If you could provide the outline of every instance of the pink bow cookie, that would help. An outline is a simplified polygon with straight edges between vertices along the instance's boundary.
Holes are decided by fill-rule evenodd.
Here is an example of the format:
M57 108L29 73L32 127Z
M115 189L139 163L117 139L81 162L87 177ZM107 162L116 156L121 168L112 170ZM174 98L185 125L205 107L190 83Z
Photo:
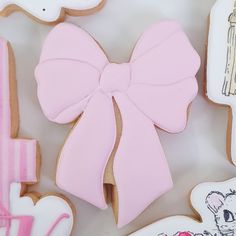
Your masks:
M45 41L40 60L35 73L38 86L38 97L43 110L48 119L57 123L68 123L76 120L81 115L70 134L60 154L56 179L58 186L102 209L108 208L104 193L104 183L113 184L113 197L115 205L118 227L124 226L135 218L153 201L172 187L172 182L170 173L164 153L154 126L172 133L180 132L186 127L187 113L187 108L197 94L198 87L195 77L200 65L199 57L179 25L174 22L163 22L155 25L143 34L136 46L129 63L119 64L110 63L103 51L91 36L81 29L71 24L63 23L55 27ZM109 172L110 177L106 178Z

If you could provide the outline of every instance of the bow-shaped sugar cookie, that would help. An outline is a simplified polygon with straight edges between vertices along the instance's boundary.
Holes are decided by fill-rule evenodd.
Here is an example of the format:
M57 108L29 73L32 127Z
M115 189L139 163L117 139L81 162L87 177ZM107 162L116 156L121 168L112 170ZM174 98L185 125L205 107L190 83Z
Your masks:
M43 48L39 64L35 72L38 85L38 95L43 111L49 120L59 123L66 123L74 121L83 113L80 119L75 125L61 152L59 160L56 181L59 187L89 202L102 209L107 207L106 199L104 195L104 184L113 184L112 201L117 219L118 227L124 226L135 218L153 201L172 187L172 182L168 166L158 137L154 125L172 133L180 132L185 128L187 116L187 108L197 93L197 83L195 78L200 62L199 57L179 25L174 22L163 22L153 26L142 36L135 48L129 63L119 64L110 63L102 50L89 34L73 25L64 23L55 27L47 38Z

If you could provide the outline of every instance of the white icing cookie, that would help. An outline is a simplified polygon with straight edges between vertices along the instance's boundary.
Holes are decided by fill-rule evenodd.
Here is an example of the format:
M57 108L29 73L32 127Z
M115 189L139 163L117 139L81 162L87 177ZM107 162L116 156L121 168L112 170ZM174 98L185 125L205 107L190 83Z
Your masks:
M31 232L30 236L69 236L71 233L73 225L73 213L69 205L66 201L59 197L55 196L46 196L42 198L35 204L32 199L28 196L20 197L21 188L21 184L14 183L11 184L10 199L10 205L11 213L14 217L21 216L33 216L33 223ZM9 236L19 236L19 219L14 219L11 223L10 232ZM0 236L6 236L6 228L0 228Z
M229 135L228 155L232 160L233 163L236 164L236 126L235 122L236 108L236 0L218 0L211 11L210 22L208 46L207 71L207 95L210 100L216 103L230 106L232 113L230 113L229 127L228 137Z
M192 206L199 214L201 216L202 222L198 222L198 221L188 217L182 216L177 216L171 217L161 220L134 233L129 236L221 236L232 236L236 235L236 178L224 182L218 183L206 183L198 185L192 192L191 197Z
M89 13L95 10L101 6L104 0L0 0L0 10L3 15L8 15L12 12L20 9L24 11L28 14L41 21L49 23L58 21L63 20L65 13L72 15L81 15Z

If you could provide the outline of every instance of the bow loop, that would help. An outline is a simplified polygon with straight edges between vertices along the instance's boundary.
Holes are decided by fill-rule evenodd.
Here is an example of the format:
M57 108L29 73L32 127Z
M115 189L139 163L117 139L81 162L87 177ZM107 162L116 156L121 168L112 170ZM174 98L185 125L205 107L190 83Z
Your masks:
M100 74L95 68L87 64L76 61L63 59L55 59L40 63L37 67L35 73L38 85L38 95L41 106L44 112L49 119L50 120L59 123L67 123L72 121L78 117L82 113L94 90L98 88L99 84L99 80Z
M71 122L79 116L83 111L93 91L99 87L99 80L104 67L109 63L105 55L96 42L84 31L70 24L62 23L55 27L53 31L48 36L44 44L40 59L40 63L37 67L35 73L36 79L38 83L38 96L42 108L47 117L52 121L59 123L66 123Z
M141 57L149 51L150 51L157 46L164 42L168 38L180 30L181 30L181 27L177 22L173 21L163 21L158 24L155 24L143 33L139 39L133 51L131 59L131 62L133 62L137 59Z
M180 132L185 128L187 120L187 110L189 105L195 97L198 90L198 86L195 77L200 65L200 57L194 49L179 24L172 22L163 22L152 27L142 36L134 50L131 60L131 69L132 73L131 85L128 91L129 97L140 110L159 127L169 132L175 133Z
M42 52L40 59L40 62L57 59L66 59L78 61L86 63L90 65L100 71L102 71L105 66L108 62L107 58L99 46L88 33L72 24L66 23L62 23L57 25L48 36L44 44Z
M131 60L132 72L132 84L137 84L137 83L153 85L166 85L175 83L187 78L194 77L199 69L200 63L200 57L192 46L179 24L167 21L153 26L142 36L134 50Z

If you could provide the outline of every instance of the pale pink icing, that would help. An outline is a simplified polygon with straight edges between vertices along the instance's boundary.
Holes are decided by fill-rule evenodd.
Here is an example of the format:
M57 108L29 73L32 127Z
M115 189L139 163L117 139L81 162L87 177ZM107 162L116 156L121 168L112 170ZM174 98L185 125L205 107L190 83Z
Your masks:
M36 182L36 140L31 140L15 139L11 137L11 115L12 117L10 106L10 98L9 75L9 67L8 48L7 43L4 39L0 39L0 104L0 207L0 216L4 216L5 212L1 210L4 209L9 210L9 200L10 184L14 182ZM6 224L2 221L0 221L0 226L4 226Z
M103 192L103 180L104 170L114 145L116 136L115 123L115 116L111 99L101 92L97 92L90 100L79 122L72 131L69 138L65 144L61 153L61 157L58 163L57 178L57 183L59 187L87 201L104 210L107 206ZM89 126L91 130L87 130ZM74 166L70 164L74 162ZM89 143L92 143L90 147Z
M104 53L93 39L84 31L71 24L59 24L49 35L44 45L40 61L35 73L38 84L38 95L43 111L49 119L58 123L67 123L73 121L83 112L82 116L72 131L62 150L59 160L56 181L60 187L89 202L102 209L107 207L104 196L103 189L104 171L109 157L114 147L116 136L116 129L114 109L112 101L113 96L121 112L122 122L122 134L117 152L115 156L113 170L118 193L119 206L118 213L118 226L122 227L138 216L150 203L172 187L172 182L168 166L158 137L154 128L154 124L167 131L175 133L181 131L185 128L187 117L187 108L197 93L197 85L195 77L200 65L199 56L193 48L179 25L174 22L163 22L150 28L140 39L133 53L130 63L122 64L110 64Z

